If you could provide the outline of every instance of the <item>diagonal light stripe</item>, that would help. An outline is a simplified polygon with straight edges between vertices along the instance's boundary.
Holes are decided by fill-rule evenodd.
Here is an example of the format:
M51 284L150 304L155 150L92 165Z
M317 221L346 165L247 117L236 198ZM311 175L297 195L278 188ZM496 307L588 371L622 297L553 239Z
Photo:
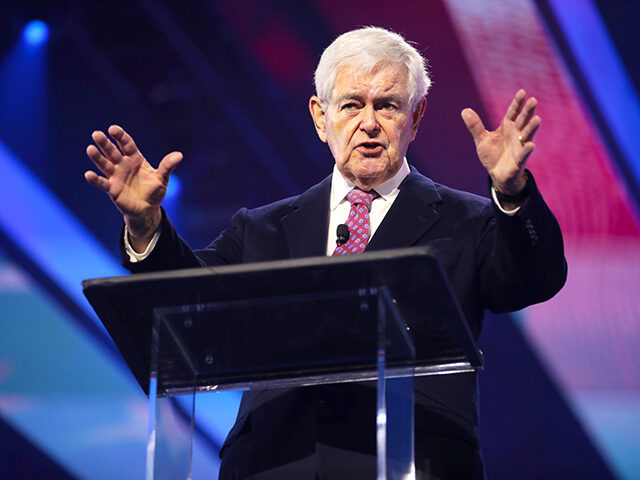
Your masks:
M62 203L35 179L33 175L11 151L0 141L0 223L0 229L40 267L46 275L57 283L69 297L89 315L99 327L103 328L81 290L81 281L87 278L122 275L126 272L113 257L67 209ZM78 182L83 181L78 171Z
M528 163L545 198L558 218L565 235L606 234L638 236L638 219L624 182L617 174L615 167L585 109L562 62L549 42L540 18L532 0L447 0L447 6L463 42L463 48L479 89L493 129L500 122L512 97L520 87L540 100L537 111L542 118L542 125L535 139L536 149ZM597 203L593 198L597 192Z
M627 164L634 177L636 186L640 186L640 149L638 149L638 131L640 131L640 99L628 75L604 24L591 0L546 0L553 11L556 20L560 25L575 59L579 64L581 72L585 77L603 115L618 145L623 152Z
M562 389L569 403L596 445L620 478L637 478L638 461L629 448L622 448L626 443L640 444L640 406L631 402L640 394L638 344L640 340L640 304L636 293L640 268L640 237L637 209L627 188L606 148L563 63L546 34L543 23L532 0L445 0L493 126L499 122L510 99L519 87L538 98L542 126L535 140L536 150L529 163L544 196L556 214L565 235L569 274L567 285L553 300L524 311L521 325L549 371ZM579 18L584 18L573 7L582 2L565 1L561 4ZM601 53L607 50L591 43L598 40L596 31L588 44L588 56L597 48ZM623 404L624 414L611 413ZM599 71L598 82L609 72ZM630 105L638 100L631 94Z
M22 305L42 306L40 312L27 318L0 308L0 323L9 322L3 329L6 344L0 355L0 411L12 424L81 478L111 478L126 465L128 473L138 472L144 462L146 422L146 402L133 378L122 370L123 364L102 353L89 338L75 331L68 316L57 309L29 280L19 269L0 264L0 293L32 296L32 300L20 300ZM127 273L110 254L52 193L48 191L4 144L0 143L0 229L17 245L103 330L102 326L81 291L81 280L88 278L123 275ZM223 442L237 411L240 395L232 392L200 399L198 413L200 427L219 444ZM202 479L218 469L218 460L207 447L195 445L194 472L199 471ZM55 356L60 367L40 355L53 354L49 349L35 348L31 336L37 333L36 338L52 348L62 350ZM127 418L127 411L132 408L136 418ZM8 324L17 329L15 335L10 335ZM20 383L17 378L35 380ZM69 441L59 441L63 433ZM73 370L73 377L63 372Z

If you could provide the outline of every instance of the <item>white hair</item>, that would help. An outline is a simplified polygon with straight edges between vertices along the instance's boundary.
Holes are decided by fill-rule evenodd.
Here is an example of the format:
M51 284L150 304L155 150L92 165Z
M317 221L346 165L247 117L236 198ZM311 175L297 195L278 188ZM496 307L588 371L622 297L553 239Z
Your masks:
M415 108L420 99L426 95L431 84L431 80L427 70L427 61L419 52L400 35L383 28L370 26L347 32L337 37L323 52L315 72L316 95L325 103L330 101L334 87L338 70L342 67L348 66L364 72L370 72L380 62L387 62L405 65L408 70L408 92L410 96L411 110Z

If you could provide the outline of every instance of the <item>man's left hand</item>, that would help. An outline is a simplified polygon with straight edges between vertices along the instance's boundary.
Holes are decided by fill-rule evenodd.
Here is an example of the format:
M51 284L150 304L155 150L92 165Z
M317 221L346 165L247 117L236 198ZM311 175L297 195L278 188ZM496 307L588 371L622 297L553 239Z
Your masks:
M521 89L515 95L499 127L493 131L486 130L478 114L470 108L464 109L461 113L462 118L473 137L479 159L489 174L496 189L505 195L515 195L522 191L526 184L525 165L528 158L535 146L532 140L541 122L540 116L534 115L537 101L533 96L525 101L526 95L525 91Z

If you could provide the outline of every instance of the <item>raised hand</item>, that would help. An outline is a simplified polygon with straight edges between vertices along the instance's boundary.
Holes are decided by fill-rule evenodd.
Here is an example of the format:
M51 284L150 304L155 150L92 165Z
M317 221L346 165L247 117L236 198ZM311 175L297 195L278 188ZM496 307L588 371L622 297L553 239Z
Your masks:
M137 147L131 136L119 126L113 125L108 128L109 135L115 140L117 146L101 131L93 131L92 138L96 145L89 145L86 150L88 157L104 175L103 177L90 170L84 173L88 183L108 194L115 205L123 215L133 246L137 250L143 250L159 225L161 216L160 205L165 195L171 173L182 159L181 152L171 152L163 158L156 170L146 160Z
M476 112L468 107L460 113L464 122L473 137L479 159L491 177L494 187L504 194L514 195L522 191L526 184L524 172L526 161L534 149L535 145L532 140L541 122L540 116L535 115L537 100L532 97L525 101L526 95L525 91L521 89L515 95L499 127L493 131L486 130L480 118Z

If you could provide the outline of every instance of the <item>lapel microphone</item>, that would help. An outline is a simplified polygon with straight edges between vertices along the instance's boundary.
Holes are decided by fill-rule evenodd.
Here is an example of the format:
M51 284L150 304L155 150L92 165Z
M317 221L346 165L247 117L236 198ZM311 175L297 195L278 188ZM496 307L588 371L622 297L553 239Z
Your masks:
M337 238L336 242L338 246L345 244L348 241L350 234L348 227L344 224L340 224L337 228Z

